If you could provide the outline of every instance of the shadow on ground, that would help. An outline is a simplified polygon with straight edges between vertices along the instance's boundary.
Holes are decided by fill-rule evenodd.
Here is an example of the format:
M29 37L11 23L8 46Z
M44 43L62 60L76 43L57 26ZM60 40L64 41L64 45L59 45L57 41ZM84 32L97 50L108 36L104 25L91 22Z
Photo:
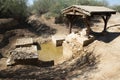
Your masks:
M57 30L41 22L37 20L33 20L29 22L28 23L28 28L29 30L37 35L44 37L48 37L56 33Z
M10 32L6 34L4 34L4 36L1 42L0 43L0 49L4 47L9 44L9 38L15 36L15 33Z
M103 33L93 32L92 34L95 36L96 40L102 41L106 43L108 43L112 41L117 38L120 34L120 32L107 32Z
M97 68L97 64L99 63L99 59L98 55L96 58L92 53L87 53L85 56L79 57L75 59L72 59L61 64L56 66L50 67L46 67L30 66L26 65L22 67L15 68L16 66L9 67L8 69L0 71L0 78L3 79L32 79L47 80L66 80L72 77L79 75L83 75L85 71L86 72ZM73 71L77 71L80 70L82 71L79 73L73 74L75 72ZM71 72L72 74L70 74Z

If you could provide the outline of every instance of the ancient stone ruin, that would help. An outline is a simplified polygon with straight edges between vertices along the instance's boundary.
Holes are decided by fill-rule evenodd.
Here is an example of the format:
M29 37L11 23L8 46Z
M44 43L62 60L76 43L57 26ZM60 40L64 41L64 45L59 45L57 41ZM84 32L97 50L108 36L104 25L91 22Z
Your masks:
M22 39L17 39L15 44L16 48L15 49L10 51L9 54L10 55L7 60L7 65L12 65L16 63L16 65L18 61L19 62L23 60L24 63L24 60L30 61L31 60L37 60L38 59L37 46L38 45L34 45L32 38L20 38Z
M74 32L69 35L66 37L65 41L63 41L63 57L66 59L75 58L73 57L80 56L82 51L83 51L83 47L89 44L94 41L94 37L91 35L87 36L86 33L87 35L86 30L87 29L83 29L83 30L76 33L74 33Z
M58 35L54 36L56 35L52 36L52 40L53 44L57 47L58 46L62 46L63 41L64 41L66 36L64 35L60 35L62 36Z
M82 54L84 46L88 45L89 44L94 41L94 37L91 35L88 36L86 30L86 28L84 29L83 30L78 32L74 32L68 35L66 38L62 36L63 37L56 36L58 37L54 36L52 37L53 43L57 46L55 47L62 45L63 47L63 58L59 58L64 60L60 61L62 60L58 61L54 61L54 64L59 64L59 62L61 63L71 58L75 58L77 56L83 55ZM23 64L26 60L32 62L30 61L33 61L38 62L34 60L38 60L38 46L36 45L35 44L32 38L19 38L21 39L17 39L15 45L15 49L10 51L9 53L10 55L7 60L7 65L11 65L16 64L23 61ZM29 63L31 64L33 63Z

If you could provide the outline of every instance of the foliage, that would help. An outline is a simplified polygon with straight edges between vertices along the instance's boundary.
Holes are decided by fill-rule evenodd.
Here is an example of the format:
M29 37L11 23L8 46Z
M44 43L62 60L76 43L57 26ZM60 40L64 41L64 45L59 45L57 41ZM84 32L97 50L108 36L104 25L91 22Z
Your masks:
M27 15L27 0L0 0L0 17L26 17Z
M120 5L114 5L112 8L119 12L120 12Z
M86 5L97 6L107 6L108 4L106 0L100 0L102 1L94 0L78 0L78 4L82 5Z
M32 11L35 13L40 14L47 13L48 12L52 14L52 16L59 16L62 9L63 9L71 5L77 5L75 4L80 5L93 5L98 6L96 5L103 6L107 6L107 2L104 0L100 1L96 0L34 0L34 3L32 7Z
M34 2L34 5L32 7L32 11L36 13L42 14L48 12L51 5L53 5L50 3L54 1L52 0L34 0L33 4Z

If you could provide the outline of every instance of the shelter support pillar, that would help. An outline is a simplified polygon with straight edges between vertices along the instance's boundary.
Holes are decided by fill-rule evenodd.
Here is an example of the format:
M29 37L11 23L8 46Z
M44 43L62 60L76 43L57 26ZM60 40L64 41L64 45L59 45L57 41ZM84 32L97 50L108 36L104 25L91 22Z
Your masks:
M73 22L74 20L74 16L68 15L66 17L68 21L69 33L69 35L72 31Z
M89 22L87 18L83 18L86 26L87 27L87 31L85 32L87 32L87 36L89 36L91 31L92 31L90 27L90 26Z
M69 33L73 32L72 31L72 23L73 22L69 21L69 26L68 24L69 28Z
M107 24L111 16L112 15L105 15L107 16L102 16L102 18L104 22L104 26L103 33L106 32Z

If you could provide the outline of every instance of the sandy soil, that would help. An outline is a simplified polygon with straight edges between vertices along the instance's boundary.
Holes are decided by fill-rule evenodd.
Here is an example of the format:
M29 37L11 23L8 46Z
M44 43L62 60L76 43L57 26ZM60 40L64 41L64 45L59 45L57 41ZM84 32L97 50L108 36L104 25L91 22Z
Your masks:
M99 63L97 65L97 69L95 69L92 71L86 73L85 71L84 75L78 75L76 79L76 77L74 77L70 80L120 80L120 21L119 23L120 19L120 14L116 14L118 15L113 15L110 20L108 24L108 30L107 28L108 33L106 35L102 36L96 37L96 40L88 46L87 45L86 49L91 52L92 51L94 55L96 55L98 57ZM104 23L99 23L99 26L95 27L93 27L94 31L97 30L102 30L102 29L101 25Z

